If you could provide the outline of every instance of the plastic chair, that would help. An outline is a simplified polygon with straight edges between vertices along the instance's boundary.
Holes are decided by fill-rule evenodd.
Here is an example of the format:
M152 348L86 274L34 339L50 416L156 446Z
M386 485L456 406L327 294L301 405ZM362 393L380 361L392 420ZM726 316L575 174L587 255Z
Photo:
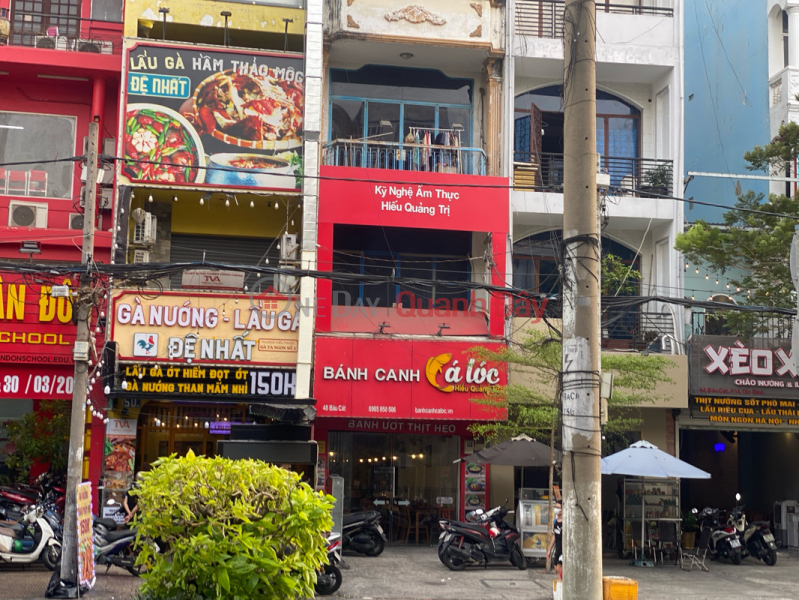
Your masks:
M22 194L27 195L28 187L28 171L12 170L7 171L7 183L6 185L8 194Z
M48 180L48 172L41 170L29 170L28 189L28 195L33 196L47 196Z
M707 555L711 531L708 527L701 531L699 541L693 553L687 552L683 550L680 557L681 563L681 569L691 571L695 566L706 572L710 572L705 563Z
M681 553L679 547L677 522L673 521L658 521L658 542L659 564L664 565L667 557L675 566L678 564Z

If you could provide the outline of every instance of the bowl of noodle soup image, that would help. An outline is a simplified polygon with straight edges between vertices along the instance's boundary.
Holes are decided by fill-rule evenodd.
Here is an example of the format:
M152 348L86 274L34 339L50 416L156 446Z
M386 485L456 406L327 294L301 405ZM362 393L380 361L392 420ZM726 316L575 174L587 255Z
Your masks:
M205 178L205 184L212 184L233 186L295 189L295 168L286 159L258 154L236 153L213 154L208 160L208 166Z

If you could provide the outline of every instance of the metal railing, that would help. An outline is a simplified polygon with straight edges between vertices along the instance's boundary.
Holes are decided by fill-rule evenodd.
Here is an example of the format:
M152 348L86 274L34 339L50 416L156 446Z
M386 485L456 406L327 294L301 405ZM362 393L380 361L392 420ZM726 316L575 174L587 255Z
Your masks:
M564 0L517 0L516 6L515 25L517 35L544 38L563 38ZM673 17L674 9L652 5L652 0L636 0L635 4L614 3L598 1L596 5L597 12L640 15L650 15L668 17Z
M602 348L658 352L672 354L684 354L684 348L678 343L675 318L671 312L661 312L655 302L649 302L637 307L624 307L620 308L604 307L601 314ZM537 317L536 310L540 310L540 302L532 303L522 298L515 298L513 304L514 315L518 317ZM562 304L556 296L548 301L542 315L548 319L562 319Z
M611 188L615 188L614 195L632 195L645 197L672 196L673 161L669 160L602 156L599 161L602 172L610 175ZM534 180L533 187L561 191L563 183L564 155L559 153L546 153L514 152L514 188L520 189ZM524 185L520 185L518 180L524 180Z
M323 145L323 165L417 171L485 175L486 165L486 154L482 149L474 148L363 140L335 139Z
M16 10L12 9L10 17L10 34L8 40L8 45L35 47L39 48L102 54L122 54L122 33L116 33L108 29L108 25L118 25L118 23L61 14Z
M778 339L791 340L794 317L790 316L764 312L738 313L731 311L725 314L724 310L707 310L703 312L691 312L691 335L705 336L710 335L739 337L749 341L753 347L759 347L758 341L763 340L764 347L768 347L770 340Z

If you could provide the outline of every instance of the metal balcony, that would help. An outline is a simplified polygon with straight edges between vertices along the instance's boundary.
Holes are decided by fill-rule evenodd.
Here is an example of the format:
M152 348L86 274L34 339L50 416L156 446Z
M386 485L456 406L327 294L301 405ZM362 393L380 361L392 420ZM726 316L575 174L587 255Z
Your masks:
M607 157L602 156L600 160L601 171L610 175L611 188L615 188L614 195L623 195L647 197L672 196L673 161L667 160L639 158ZM564 155L559 153L544 153L514 152L514 190L562 191L564 162Z
M113 21L104 21L50 12L49 13L12 9L10 17L10 34L7 41L8 45L100 54L121 54L122 44L121 23Z
M544 38L563 38L563 23L565 4L564 0L517 0L516 6L515 25L517 35ZM652 5L655 0L636 0L626 3L620 1L616 3L604 2L600 0L596 4L596 12L639 15L650 15L668 17L673 17L674 8L667 8Z
M485 175L486 163L486 154L482 149L465 147L431 145L408 143L337 139L324 143L323 148L323 164L329 166L342 166L399 170L480 175Z

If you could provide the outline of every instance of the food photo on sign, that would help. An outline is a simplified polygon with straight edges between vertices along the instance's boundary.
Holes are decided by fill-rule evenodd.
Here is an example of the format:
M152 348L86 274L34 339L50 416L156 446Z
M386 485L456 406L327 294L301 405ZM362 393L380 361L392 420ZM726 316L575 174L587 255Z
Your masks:
M302 168L301 154L304 101L303 57L289 54L267 54L229 50L225 51L169 45L136 43L128 52L128 74L123 138L125 162L121 173L133 182L143 182L283 189L298 189Z

